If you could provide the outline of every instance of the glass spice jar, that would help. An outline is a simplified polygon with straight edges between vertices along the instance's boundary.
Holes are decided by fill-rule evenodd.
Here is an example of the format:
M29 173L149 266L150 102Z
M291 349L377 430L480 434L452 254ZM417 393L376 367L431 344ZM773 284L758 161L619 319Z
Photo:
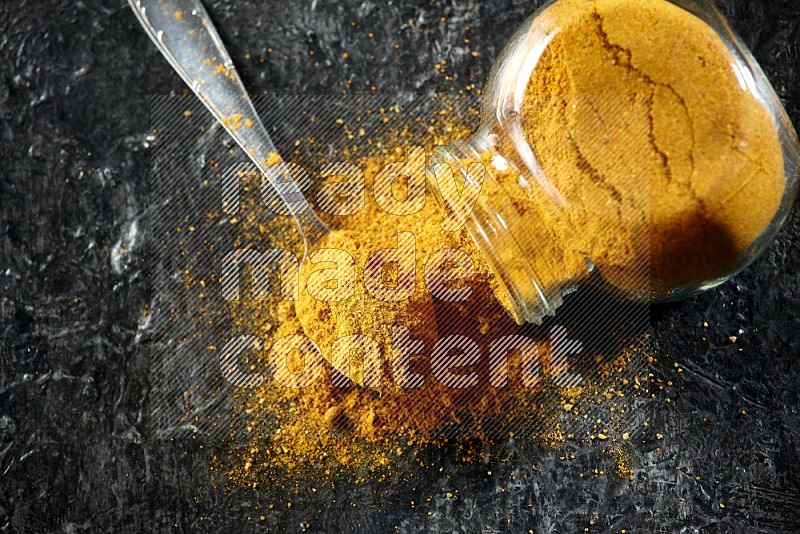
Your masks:
M800 144L786 113L759 65L716 8L706 0L558 0L537 11L516 31L496 61L483 94L480 128L468 139L440 148L431 160L430 175L442 189L441 176L447 164L467 187L480 188L480 195L468 215L465 225L496 276L496 295L518 322L539 323L562 303L563 296L586 280L598 278L626 298L650 301L676 300L707 290L731 278L762 253L786 219L796 193L800 166ZM453 210L451 203L437 192L438 201Z

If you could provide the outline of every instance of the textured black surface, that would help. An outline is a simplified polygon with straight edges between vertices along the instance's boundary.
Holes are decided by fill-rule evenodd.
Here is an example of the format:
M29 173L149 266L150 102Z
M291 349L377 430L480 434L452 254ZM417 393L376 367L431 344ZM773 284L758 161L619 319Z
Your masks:
M291 487L274 511L260 495L243 490L223 491L207 470L213 450L196 440L156 441L147 437L142 414L148 390L148 328L142 313L150 304L148 267L140 229L147 207L149 95L183 91L182 84L155 50L121 0L62 2L10 0L0 3L0 333L0 530L15 532L65 532L248 529L264 514L270 531L449 532L620 532L795 532L800 530L800 363L800 213L796 209L778 239L758 262L732 282L698 298L653 310L654 334L662 353L655 371L675 381L668 403L659 397L648 406L651 427L664 438L637 443L634 481L590 474L603 463L589 444L573 444L574 462L561 461L564 450L543 450L533 459L490 466L457 466L443 457L443 469L412 473L392 487L340 486L313 494L293 495ZM458 2L265 2L211 1L209 8L252 92L311 91L451 91L482 84L496 54L514 29L538 4L530 1ZM800 122L800 8L795 0L726 0L721 6L764 67L796 124ZM671 367L678 360L685 370L679 377ZM433 68L446 58L447 75ZM458 488L457 500L442 496ZM299 504L286 510L289 498Z

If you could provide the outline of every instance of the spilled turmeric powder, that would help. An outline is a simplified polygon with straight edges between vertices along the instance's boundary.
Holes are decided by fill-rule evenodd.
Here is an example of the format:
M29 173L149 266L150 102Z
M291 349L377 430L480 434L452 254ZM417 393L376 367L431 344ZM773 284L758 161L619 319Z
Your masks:
M397 232L414 233L417 254L414 296L403 302L388 302L373 297L364 287L361 271L349 301L314 299L308 290L309 275L335 267L333 261L310 262L301 269L301 279L306 282L298 301L282 300L278 294L262 300L244 298L229 304L234 325L264 341L250 368L269 371L273 343L288 336L303 335L316 343L329 363L313 383L301 388L288 387L269 376L255 388L233 388L233 416L244 428L232 427L229 448L214 466L236 485L276 484L294 476L383 476L399 465L408 465L420 451L448 443L455 445L461 461L477 461L485 457L489 444L514 438L530 438L555 446L572 436L586 440L609 425L592 416L593 427L582 433L564 424L565 418L584 423L584 404L591 409L597 399L623 402L625 388L608 379L627 370L640 374L642 354L623 344L587 346L579 361L555 361L551 331L517 325L494 298L493 277L465 229L448 233L439 225L444 212L427 190L425 207L417 213L396 215L382 209L375 199L373 179L387 163L405 158L407 145L421 141L418 133L400 127L372 134L376 147L362 154L345 154L365 172L367 191L364 209L346 217L329 218L334 231L317 249L332 248L350 254L360 271L374 251L398 246ZM444 247L465 252L475 268L457 287L470 290L466 300L443 301L429 291L424 268L431 255ZM431 367L431 354L436 344L450 335L473 340L481 357L456 371L479 379L468 387L450 387ZM346 366L331 356L336 341L358 333L376 340L383 383L373 384L361 348L357 343ZM415 385L394 380L391 323L406 327L406 338L413 347L407 370L421 378ZM255 207L244 211L243 242L257 241L259 236L286 233L286 239L293 239L290 220L261 220ZM436 130L447 136L466 133L448 113L435 119ZM428 152L444 139L435 135L423 140ZM306 362L293 358L286 367L301 371ZM492 366L492 354L506 356L502 366ZM581 381L565 383L572 374L580 374Z

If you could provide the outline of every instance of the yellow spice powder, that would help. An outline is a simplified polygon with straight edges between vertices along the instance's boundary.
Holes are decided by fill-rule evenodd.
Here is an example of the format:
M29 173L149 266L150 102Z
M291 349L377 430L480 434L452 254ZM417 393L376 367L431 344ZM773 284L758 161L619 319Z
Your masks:
M550 187L567 201L562 207L532 188L522 192L516 176L499 176L501 190L494 193L499 204L507 196L530 226L543 226L542 246L556 249L546 261L563 267L563 278L579 278L585 273L584 258L591 259L611 284L658 298L684 286L725 276L733 268L777 214L785 187L782 153L775 123L767 107L745 87L727 45L703 20L665 0L559 0L540 14L541 24L554 36L531 75L520 112L523 129Z
M565 210L548 209L553 199L520 186L520 176L512 168L494 171L482 194L532 222L529 231L542 248L528 260L559 265L565 283L585 275L585 258L590 258L613 285L661 296L694 281L723 275L759 236L778 210L784 186L783 166L775 125L765 107L740 87L730 66L731 56L721 39L699 19L665 1L560 0L543 12L543 23L558 31L532 74L521 110L524 132L551 186L569 201ZM346 430L351 437L378 445L368 457L373 465L386 465L392 453L383 447L403 436L409 443L429 441L443 427L468 423L476 433L492 418L525 419L538 410L536 391L518 385L519 354L511 354L509 388L492 387L485 379L476 389L452 389L435 381L423 358L411 366L425 377L422 387L400 391L391 385L391 325L403 324L413 339L423 341L426 356L437 341L449 333L482 334L481 348L500 335L520 332L492 297L493 280L487 265L465 232L443 232L438 224L444 214L427 195L424 210L410 215L394 216L370 202L317 246L346 251L360 270L375 250L398 246L398 232L413 233L416 247L414 292L406 299L394 303L374 298L356 277L350 299L333 301L316 298L303 283L297 303L280 305L280 320L257 320L242 307L238 319L269 340L300 332L314 340L334 368L360 385L369 381L357 350L348 366L330 358L335 340L358 333L376 341L384 380L377 389L332 386L330 369L311 386L296 391L269 383L241 400L256 417L283 405L290 407L266 432L253 430L253 452L249 466L260 456L264 466L282 460L284 466L334 457L341 464L357 465L365 459L364 449L331 433L333 429ZM466 250L475 267L468 302L442 304L427 292L424 262L431 252L444 248ZM386 160L387 151L360 160L369 180ZM300 281L331 263L305 263ZM546 346L539 356L546 376L550 357ZM476 365L487 375L485 358ZM372 183L368 181L367 198L372 199Z
M302 294L299 302L244 301L233 308L234 321L265 341L263 360L255 365L259 370L269 367L268 344L289 335L304 334L315 341L328 359L333 341L357 331L378 339L387 376L390 370L389 345L384 324L375 319L391 320L405 324L426 347L414 368L425 376L421 387L403 390L387 386L375 389L335 383L329 366L312 385L292 390L269 379L255 390L237 389L236 411L246 424L245 440L238 437L223 469L237 485L272 481L282 473L309 469L320 472L343 469L347 473L389 471L399 459L421 447L435 446L451 439L463 444L463 461L483 458L486 443L507 437L510 429L519 434L526 431L554 445L567 438L558 415L581 405L582 398L617 399L617 395L595 389L608 375L622 371L633 354L624 350L619 354L586 353L585 384L571 388L554 387L551 375L564 369L553 369L546 333L517 325L494 299L490 273L465 231L444 232L438 224L444 214L429 195L424 209L417 214L399 216L384 212L369 196L364 211L346 219L345 229L336 230L321 246L336 246L351 253L361 267L368 252L396 243L396 231L413 228L421 257L425 257L434 249L449 247L466 251L475 262L476 272L468 281L473 293L465 302L436 302L420 284L414 298L421 303L416 309L398 304L375 315L362 312L387 306L359 288L352 298L362 301L346 304L324 302ZM480 347L482 358L474 368L483 378L475 387L456 389L441 384L430 372L430 353L437 340L452 333L472 337ZM523 353L517 350L508 355L508 381L502 388L488 382L488 345L504 335L528 336L539 344L540 383L531 387L521 383ZM372 178L393 156L391 151L383 150L357 161L364 170L370 192ZM352 369L338 369L356 382L363 382L361 363L355 359Z

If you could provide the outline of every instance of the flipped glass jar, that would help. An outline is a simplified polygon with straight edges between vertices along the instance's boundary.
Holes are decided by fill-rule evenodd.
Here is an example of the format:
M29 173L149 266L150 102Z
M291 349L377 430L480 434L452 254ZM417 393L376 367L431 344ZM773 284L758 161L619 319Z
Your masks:
M653 301L675 300L701 292L728 280L755 259L771 241L786 218L795 197L800 169L800 144L783 107L756 61L712 4L704 0L556 0L532 15L513 35L492 70L482 100L481 125L471 138L440 149L431 161L435 181L446 164L480 194L465 225L496 276L496 295L517 321L538 323L557 309L564 295L595 274L626 298Z

